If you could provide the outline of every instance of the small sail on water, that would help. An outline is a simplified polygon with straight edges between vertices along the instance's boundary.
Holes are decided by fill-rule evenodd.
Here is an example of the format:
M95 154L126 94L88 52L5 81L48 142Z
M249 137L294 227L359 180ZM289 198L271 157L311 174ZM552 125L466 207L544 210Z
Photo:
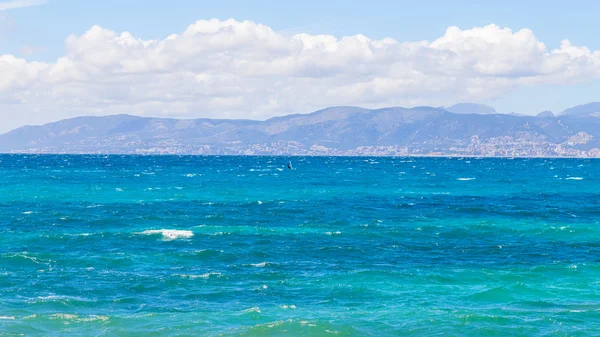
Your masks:
M291 161L289 161L287 167L288 169L292 169L293 167Z

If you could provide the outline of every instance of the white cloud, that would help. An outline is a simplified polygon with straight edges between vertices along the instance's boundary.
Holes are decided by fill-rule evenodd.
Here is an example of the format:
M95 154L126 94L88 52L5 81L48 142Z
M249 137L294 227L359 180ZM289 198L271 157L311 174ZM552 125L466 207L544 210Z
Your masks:
M263 118L295 112L307 112L331 105L358 105L370 107L398 105L444 105L462 101L480 101L501 96L521 86L544 84L559 84L593 80L600 77L600 52L563 41L558 49L550 50L527 29L517 31L492 25L465 30L450 26L441 38L430 41L400 42L390 38L374 40L362 35L337 38L333 36L300 34L287 36L264 25L249 21L215 20L198 21L179 34L173 34L161 40L143 40L125 32L120 34L96 25L80 36L74 35L66 38L66 54L53 63L29 62L11 55L0 55L0 115L15 126L22 123L37 123L78 115L94 115L120 113L174 117Z
M11 1L6 1L0 2L0 11L1 11L20 8L30 7L42 5L48 2L48 0L15 0Z

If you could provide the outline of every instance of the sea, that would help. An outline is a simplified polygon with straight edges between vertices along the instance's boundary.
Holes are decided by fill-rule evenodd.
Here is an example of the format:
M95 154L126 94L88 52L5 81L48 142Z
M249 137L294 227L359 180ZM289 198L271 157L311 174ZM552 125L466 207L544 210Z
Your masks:
M40 155L0 155L0 336L592 336L600 334L600 161L589 159L494 159L466 158L204 156Z

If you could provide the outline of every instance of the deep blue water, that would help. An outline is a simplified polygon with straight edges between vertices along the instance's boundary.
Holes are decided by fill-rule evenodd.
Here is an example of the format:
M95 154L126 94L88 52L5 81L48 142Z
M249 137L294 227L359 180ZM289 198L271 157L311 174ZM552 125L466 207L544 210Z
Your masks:
M585 336L600 335L600 161L576 159L487 159L301 157L54 156L0 155L0 336L193 336ZM290 158L295 170L285 168Z

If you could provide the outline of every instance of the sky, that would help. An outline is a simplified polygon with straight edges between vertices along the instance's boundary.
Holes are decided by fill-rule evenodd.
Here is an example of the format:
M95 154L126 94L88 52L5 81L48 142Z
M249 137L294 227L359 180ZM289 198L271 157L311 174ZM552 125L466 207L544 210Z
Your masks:
M0 0L0 133L24 125L39 124L82 115L132 114L146 116L189 118L203 117L264 119L291 113L306 113L330 106L353 105L374 108L392 106L447 106L461 102L473 102L491 105L503 113L535 114L547 110L558 112L573 106L600 100L600 38L595 27L600 6L598 1L512 1L415 1L351 0L255 1L53 0Z

